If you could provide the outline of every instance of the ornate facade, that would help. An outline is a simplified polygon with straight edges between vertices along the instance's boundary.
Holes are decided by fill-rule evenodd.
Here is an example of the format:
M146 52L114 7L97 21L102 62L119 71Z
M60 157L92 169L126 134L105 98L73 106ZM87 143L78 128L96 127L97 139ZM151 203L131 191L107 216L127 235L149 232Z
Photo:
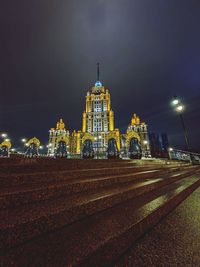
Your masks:
M117 149L121 155L126 156L128 151L131 139L134 138L137 140L141 147L143 155L150 154L149 146L147 125L143 122L141 122L139 117L134 114L125 134L121 134L118 128L115 128L114 113L112 109L110 93L102 84L99 79L99 66L98 64L97 73L97 80L94 86L87 92L85 105L85 109L82 115L82 130L76 131L75 129L71 134L65 129L65 125L61 118L57 124L56 129L52 128L49 132L49 136L48 155L54 156L58 145L61 140L66 142L67 148L67 153L71 155L81 155L85 141L89 139L92 143L93 149L96 157L105 157L108 147L108 142L112 139L116 144Z
M150 147L148 135L148 128L146 123L145 122L141 122L140 117L138 116L134 113L132 117L131 122L128 127L127 130L127 134L133 132L137 133L140 139L141 148L142 148L143 155L150 155Z
M65 129L65 125L62 119L61 119L57 122L56 127L57 128L51 128L49 132L49 136L48 151L48 155L51 156L55 156L56 152L57 151L59 142L65 142L67 146L68 149L69 145L69 131Z

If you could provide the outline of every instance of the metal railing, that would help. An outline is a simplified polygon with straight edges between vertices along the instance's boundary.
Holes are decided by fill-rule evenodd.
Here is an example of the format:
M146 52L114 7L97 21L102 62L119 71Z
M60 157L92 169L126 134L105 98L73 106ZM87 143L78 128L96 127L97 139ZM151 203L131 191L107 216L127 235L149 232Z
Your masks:
M200 154L198 153L187 151L180 150L176 149L173 149L169 150L169 158L172 160L177 160L181 161L190 162L194 164L200 164Z

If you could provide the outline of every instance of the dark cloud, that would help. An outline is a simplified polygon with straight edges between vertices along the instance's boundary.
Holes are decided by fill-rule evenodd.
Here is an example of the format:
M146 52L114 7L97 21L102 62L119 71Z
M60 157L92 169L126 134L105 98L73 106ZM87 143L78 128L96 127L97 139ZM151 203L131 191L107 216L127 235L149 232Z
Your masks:
M186 105L185 120L190 132L192 146L200 149L199 135L200 107L200 15L200 2L196 0L171 0L167 1L131 0L102 0L94 1L90 0L56 1L51 0L13 1L8 0L0 3L0 131L8 131L15 141L24 136L36 135L45 143L48 138L48 129L54 126L58 118L62 116L68 128L72 129L81 129L81 118L84 105L86 91L94 84L96 76L96 61L101 62L101 79L106 87L110 89L112 96L112 105L115 112L116 126L124 131L129 121L133 112L138 113L149 125L150 130L168 132L173 145L183 146L184 140L178 118L170 109L169 101L174 94L180 95Z

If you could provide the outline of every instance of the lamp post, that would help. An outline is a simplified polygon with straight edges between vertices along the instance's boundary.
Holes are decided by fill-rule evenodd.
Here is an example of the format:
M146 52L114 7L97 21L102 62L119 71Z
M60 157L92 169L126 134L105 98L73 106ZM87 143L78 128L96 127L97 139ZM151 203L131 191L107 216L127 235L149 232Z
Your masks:
M144 140L143 143L145 147L145 155L143 156L147 157L147 149L148 141L146 140Z
M23 144L23 153L25 153L26 149L25 150L26 146L27 140L26 138L22 138L21 141Z
M97 160L99 157L99 143L98 145L99 140L99 136L98 127L98 123L97 125L97 137L96 138L97 144L96 148L97 146Z
M7 137L7 133L2 133L1 136L2 138L6 138Z
M181 122L182 127L183 129L185 141L187 150L191 149L190 148L189 143L188 131L187 130L183 116L184 106L181 102L177 97L174 97L173 101L172 99L172 105L173 105L175 110L179 115Z

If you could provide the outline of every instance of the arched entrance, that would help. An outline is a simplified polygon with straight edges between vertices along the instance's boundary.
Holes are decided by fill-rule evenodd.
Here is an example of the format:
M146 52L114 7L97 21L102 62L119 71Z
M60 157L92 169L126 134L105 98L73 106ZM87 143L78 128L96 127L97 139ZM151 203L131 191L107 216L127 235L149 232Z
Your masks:
M40 141L35 137L31 139L27 142L27 148L25 154L26 156L31 157L37 157L39 155L38 150L38 149L40 145Z
M82 155L83 158L94 158L94 154L93 143L91 139L86 139L83 144Z
M117 143L115 138L110 138L108 141L107 156L109 158L119 158L119 151L117 145Z
M130 139L128 153L129 158L134 159L141 159L142 155L142 152L141 147L139 143L137 138L133 137Z
M83 137L82 138L82 158L94 158L94 151L93 147L94 137L93 135L89 133L85 133Z
M56 157L61 157L59 158L66 157L67 157L67 147L65 142L63 141L59 141L57 145L56 152Z
M56 149L55 156L58 157L62 158L67 157L67 143L68 139L65 137L60 137L59 139L58 137Z
M142 155L142 152L140 142L140 137L137 132L133 131L131 131L127 133L126 140L126 148L128 153L127 153L129 158L134 159L141 159Z

